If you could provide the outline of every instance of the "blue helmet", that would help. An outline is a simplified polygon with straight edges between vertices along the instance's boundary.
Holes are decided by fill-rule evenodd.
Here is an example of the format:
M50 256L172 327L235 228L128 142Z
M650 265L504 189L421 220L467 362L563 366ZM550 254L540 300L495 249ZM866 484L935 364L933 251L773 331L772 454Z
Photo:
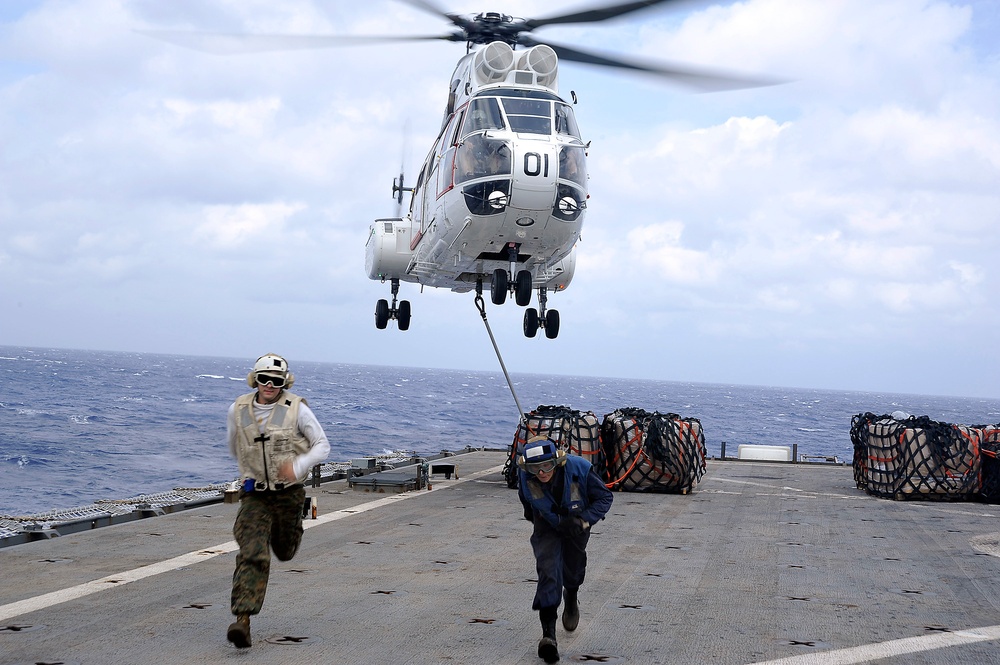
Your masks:
M544 436L536 436L527 441L517 459L518 467L531 474L536 474L541 471L552 471L558 466L564 465L566 453L558 447L557 443Z

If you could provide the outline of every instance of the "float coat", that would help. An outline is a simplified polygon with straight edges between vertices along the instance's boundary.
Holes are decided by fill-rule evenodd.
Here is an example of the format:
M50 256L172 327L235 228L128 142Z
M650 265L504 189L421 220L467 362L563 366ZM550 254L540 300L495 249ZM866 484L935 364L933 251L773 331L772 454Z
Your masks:
M257 393L251 393L238 397L234 404L237 423L237 458L240 475L244 479L252 478L259 483L264 482L267 490L280 489L285 484L277 477L282 464L308 452L311 446L309 441L298 429L297 423L300 404L308 404L304 399L284 390L276 401L267 422L260 426L254 417L253 404Z

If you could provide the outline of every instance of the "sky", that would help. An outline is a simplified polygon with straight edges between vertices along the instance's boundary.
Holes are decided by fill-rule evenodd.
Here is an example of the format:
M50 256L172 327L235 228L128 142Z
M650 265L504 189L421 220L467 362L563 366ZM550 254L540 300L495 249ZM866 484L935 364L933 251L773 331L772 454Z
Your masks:
M488 323L509 372L1000 398L1000 270L1000 8L991 0L746 0L742 2L676 2L603 23L544 27L534 38L617 54L781 78L785 85L703 94L645 76L563 62L559 94L577 93L576 118L589 148L590 197L572 285L548 301L562 316L558 339L523 337L519 306L487 304ZM472 295L402 284L401 294L414 308L410 330L374 328L375 300L389 297L389 285L366 279L365 244L372 220L396 214L390 186L402 167L411 183L440 126L450 74L465 46L441 41L217 56L150 38L142 30L181 30L254 34L441 34L446 22L402 2L313 0L3 0L0 14L0 344L241 358L276 352L295 360L495 371L501 367ZM598 2L434 0L445 11L468 14L489 10L534 19L594 7Z

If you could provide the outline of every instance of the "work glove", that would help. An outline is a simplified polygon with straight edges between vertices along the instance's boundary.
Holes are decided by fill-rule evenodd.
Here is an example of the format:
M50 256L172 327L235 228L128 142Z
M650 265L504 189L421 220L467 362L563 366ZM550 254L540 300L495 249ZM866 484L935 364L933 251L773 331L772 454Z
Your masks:
M584 533L590 525L578 515L570 515L560 519L557 530L562 536L569 537L575 537Z

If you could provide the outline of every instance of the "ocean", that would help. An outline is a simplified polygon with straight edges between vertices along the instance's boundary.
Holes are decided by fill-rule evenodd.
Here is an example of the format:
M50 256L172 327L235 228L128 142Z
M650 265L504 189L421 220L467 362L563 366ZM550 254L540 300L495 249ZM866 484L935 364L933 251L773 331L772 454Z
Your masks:
M226 409L237 396L250 390L244 380L254 358L223 358L0 346L0 515L16 516L88 505L96 501L228 482L236 478L236 462L230 458L225 438ZM1000 400L592 377L510 373L519 402L526 411L541 405L560 405L602 416L622 407L634 407L700 419L710 456L718 456L723 442L732 456L740 443L798 446L799 454L837 457L849 463L853 455L849 432L852 415L869 411L879 414L900 410L942 421L971 425L1000 423ZM396 451L431 454L473 446L503 449L514 439L519 413L501 369L492 372L305 362L288 358L297 382L292 391L305 397L323 425L331 444L331 462Z

